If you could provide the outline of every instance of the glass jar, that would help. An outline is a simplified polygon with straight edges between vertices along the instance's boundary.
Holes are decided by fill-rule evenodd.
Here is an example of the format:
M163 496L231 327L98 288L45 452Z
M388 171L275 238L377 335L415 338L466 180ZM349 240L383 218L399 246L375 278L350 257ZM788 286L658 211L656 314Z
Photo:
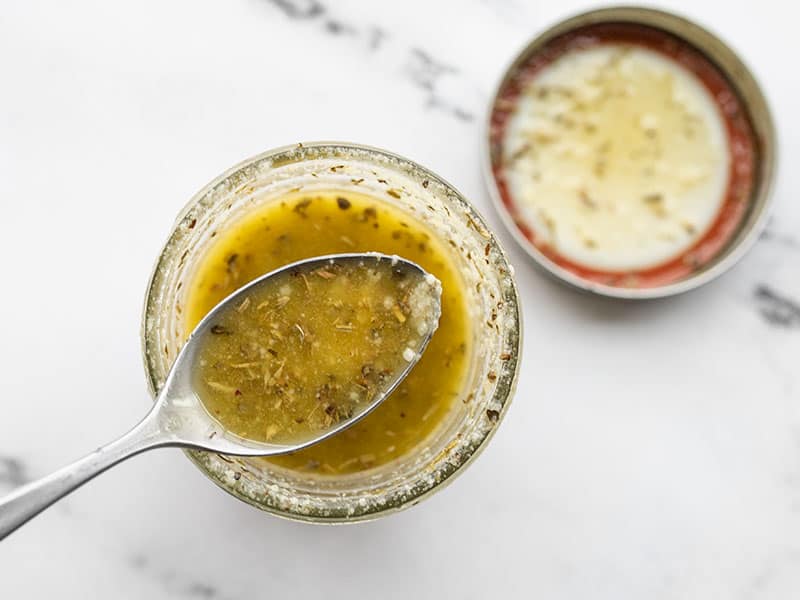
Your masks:
M187 455L212 481L241 500L273 514L297 520L329 523L367 520L409 507L441 487L466 466L489 440L507 408L515 387L521 349L521 328L518 292L507 256L478 213L452 186L421 166L385 151L347 143L310 143L276 149L242 162L211 182L192 198L179 216L156 265L147 292L142 332L144 358L149 387L153 396L161 386L185 338L185 296L188 284L217 231L239 219L243 214L298 189L310 191L355 191L371 195L408 213L426 224L449 245L463 278L465 296L474 326L473 356L462 393L435 432L411 453L368 471L334 477L288 470L263 460L231 457L201 451L187 451Z

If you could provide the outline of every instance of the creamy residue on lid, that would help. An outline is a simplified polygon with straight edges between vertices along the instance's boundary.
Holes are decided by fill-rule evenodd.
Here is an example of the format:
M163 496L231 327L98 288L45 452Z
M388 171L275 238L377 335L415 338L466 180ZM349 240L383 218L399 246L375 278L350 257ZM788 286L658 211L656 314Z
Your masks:
M510 193L518 207L519 214L540 240L569 261L594 269L606 271L643 270L661 265L689 249L712 225L724 201L731 161L725 122L708 90L695 75L669 57L645 47L621 43L609 43L567 52L543 68L523 88L504 133L503 148L504 171Z

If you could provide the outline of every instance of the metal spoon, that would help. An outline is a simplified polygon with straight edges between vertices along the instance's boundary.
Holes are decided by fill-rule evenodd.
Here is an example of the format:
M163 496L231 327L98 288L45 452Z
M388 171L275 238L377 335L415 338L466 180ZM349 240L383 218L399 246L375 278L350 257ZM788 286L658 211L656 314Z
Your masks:
M271 456L292 452L319 442L354 424L372 411L392 392L417 362L437 327L441 303L441 289L439 285L428 285L436 314L430 315L428 331L421 335L421 345L402 369L392 374L362 411L310 437L291 444L264 443L241 438L225 430L205 409L193 384L193 373L198 352L206 333L217 316L233 303L238 304L250 290L265 283L272 277L289 270L310 272L326 265L353 263L359 264L382 263L409 276L436 281L416 264L398 257L392 257L376 253L333 255L309 259L291 264L256 279L226 298L201 321L189 337L176 359L150 412L128 433L79 460L46 477L18 488L0 501L0 540L55 502L107 469L132 456L151 449L165 447L184 447L242 456Z

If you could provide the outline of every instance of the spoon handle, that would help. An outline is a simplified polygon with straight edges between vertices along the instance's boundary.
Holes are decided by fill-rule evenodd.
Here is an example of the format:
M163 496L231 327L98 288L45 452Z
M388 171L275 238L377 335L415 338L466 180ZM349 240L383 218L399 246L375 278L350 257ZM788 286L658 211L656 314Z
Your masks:
M33 517L57 501L107 469L124 460L139 453L153 448L171 445L172 441L160 431L155 411L151 411L138 425L118 439L96 450L90 454L63 468L38 480L22 486L0 500L0 541Z

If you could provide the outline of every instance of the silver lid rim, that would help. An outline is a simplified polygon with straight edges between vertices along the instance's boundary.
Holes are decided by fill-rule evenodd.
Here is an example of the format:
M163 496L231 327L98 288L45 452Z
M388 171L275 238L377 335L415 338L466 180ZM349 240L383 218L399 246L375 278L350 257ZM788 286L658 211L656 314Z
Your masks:
M492 203L506 228L539 269L556 280L582 292L623 300L641 300L665 298L685 293L713 281L736 265L752 247L763 232L770 216L777 159L777 136L771 110L761 87L750 70L728 44L704 27L682 16L661 10L634 6L613 6L576 14L557 22L538 34L517 53L502 73L489 100L481 141L481 158L483 174ZM745 216L739 233L725 253L707 267L671 284L645 288L611 286L586 280L553 262L523 235L503 201L494 175L491 157L490 137L492 117L499 94L516 69L549 40L569 31L595 23L627 22L661 29L683 39L708 56L724 74L752 114L752 105L757 104L759 123L753 123L759 150L759 176L751 197L750 217ZM728 54L727 59L733 61L737 71L736 79L717 60L709 45ZM696 38L704 38L709 44L700 44L697 39L686 39L687 30ZM747 87L748 94L742 93L742 87Z

